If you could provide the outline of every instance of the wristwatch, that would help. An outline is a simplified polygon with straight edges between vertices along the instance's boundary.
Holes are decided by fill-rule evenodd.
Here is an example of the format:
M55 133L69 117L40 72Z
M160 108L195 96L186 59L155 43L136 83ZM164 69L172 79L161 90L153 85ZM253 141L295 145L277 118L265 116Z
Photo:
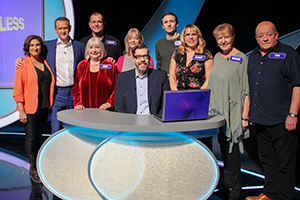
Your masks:
M289 113L289 116L293 118L296 118L297 116L297 114L293 113Z

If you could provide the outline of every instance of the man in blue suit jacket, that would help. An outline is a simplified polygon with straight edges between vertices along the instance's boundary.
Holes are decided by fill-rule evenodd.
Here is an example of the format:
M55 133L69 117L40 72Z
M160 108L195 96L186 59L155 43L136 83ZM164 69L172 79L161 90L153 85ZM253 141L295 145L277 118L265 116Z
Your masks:
M161 70L150 69L148 68L149 62L149 49L144 45L137 45L132 51L136 68L119 74L117 79L115 91L115 110L118 112L132 113L139 114L160 114L162 110L163 92L170 89L167 75L165 71Z
M74 77L77 65L80 61L84 59L85 53L85 45L78 41L72 40L69 35L71 28L69 20L65 17L60 17L55 20L55 31L59 38L49 41L44 41L47 49L47 54L46 59L55 77L56 83L54 101L51 114L51 130L53 134L62 128L62 123L57 120L57 112L66 109L72 109L74 108L72 95L71 94L72 86L74 81Z

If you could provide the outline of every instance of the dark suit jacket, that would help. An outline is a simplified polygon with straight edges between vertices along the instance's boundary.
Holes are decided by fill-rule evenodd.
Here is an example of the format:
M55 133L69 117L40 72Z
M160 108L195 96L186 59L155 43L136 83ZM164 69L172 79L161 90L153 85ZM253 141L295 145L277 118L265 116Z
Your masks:
M45 41L44 43L47 49L47 51L46 60L50 67L56 79L56 70L55 66L56 52L56 47L57 39L53 39L55 40ZM74 59L74 74L75 76L75 71L77 66L79 62L85 59L85 45L80 42L76 41L77 40L72 40L73 49Z
M120 73L117 79L115 91L115 111L119 112L130 113L136 113L137 109L137 101L136 86L135 69L133 69L128 71ZM166 72L162 70L157 70L148 68L147 75L148 73L148 97L149 109L151 114L159 114L162 112L163 92L166 90L170 90L168 78Z

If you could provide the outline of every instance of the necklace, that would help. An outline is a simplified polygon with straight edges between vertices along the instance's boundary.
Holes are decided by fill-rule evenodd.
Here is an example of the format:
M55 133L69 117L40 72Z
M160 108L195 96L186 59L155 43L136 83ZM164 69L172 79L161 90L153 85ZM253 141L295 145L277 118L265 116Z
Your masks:
M92 60L90 61L91 65L99 65L100 61L100 60L96 62L93 62Z

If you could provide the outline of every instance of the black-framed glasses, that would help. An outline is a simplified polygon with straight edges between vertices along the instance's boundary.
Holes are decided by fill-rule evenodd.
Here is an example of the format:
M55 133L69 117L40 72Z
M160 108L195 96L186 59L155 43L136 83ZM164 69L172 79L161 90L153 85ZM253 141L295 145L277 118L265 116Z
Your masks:
M134 57L135 59L140 60L143 58L144 60L149 59L149 55L147 54L145 55L135 55Z

